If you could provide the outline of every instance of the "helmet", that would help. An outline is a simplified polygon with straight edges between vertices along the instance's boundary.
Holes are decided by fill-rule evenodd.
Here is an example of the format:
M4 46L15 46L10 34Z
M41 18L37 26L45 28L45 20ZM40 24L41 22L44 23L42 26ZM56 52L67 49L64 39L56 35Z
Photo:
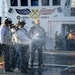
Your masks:
M24 19L21 19L19 23L19 25L25 25L26 23Z
M12 22L11 18L5 18L3 22L6 24L8 23L11 24Z

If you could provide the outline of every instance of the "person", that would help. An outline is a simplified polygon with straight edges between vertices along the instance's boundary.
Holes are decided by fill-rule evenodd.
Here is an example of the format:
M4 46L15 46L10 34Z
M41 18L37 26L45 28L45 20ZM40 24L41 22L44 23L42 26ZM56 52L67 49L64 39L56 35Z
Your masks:
M55 50L58 50L58 31L55 31L55 48L54 46Z
M29 56L29 38L30 40L28 33L28 32L24 27L26 23L25 20L20 20L19 24L19 28L17 30L14 34L14 40L16 44L15 46L16 50L16 57L18 54L17 63L17 64L15 65L20 66L21 73L27 73L28 72L28 68Z
M70 49L69 48L69 44L68 41L67 37L68 39L69 32L66 32L65 40L66 42L66 50Z
M74 30L70 30L70 31L67 38L68 42L68 47L69 45L68 49L71 50L73 50L74 46L73 40L74 42L73 37L73 33L72 35L73 31Z
M62 45L63 47L62 40L63 40L62 35L60 32L58 35L58 50L62 50L63 49Z
M11 70L15 71L16 63L16 62L18 58L18 56L16 56L16 51L14 38L14 33L15 33L17 29L16 30L16 25L12 25L11 29L12 35L12 42L11 40L12 44L12 49L10 53L10 59L11 57L10 62L10 66Z
M35 25L30 28L29 33L30 37L32 38L31 51L31 68L33 71L33 65L35 57L35 52L37 49L38 53L38 58L39 64L38 62L39 70L41 68L42 64L42 55L43 47L45 43L46 31L45 33L44 27L43 29L40 25L40 20L38 19L35 20Z
M10 27L12 23L12 22L11 18L5 18L3 22L0 27L0 43L1 43L4 56L5 68L5 72L12 72L12 70L10 68L10 51L11 39L12 37Z

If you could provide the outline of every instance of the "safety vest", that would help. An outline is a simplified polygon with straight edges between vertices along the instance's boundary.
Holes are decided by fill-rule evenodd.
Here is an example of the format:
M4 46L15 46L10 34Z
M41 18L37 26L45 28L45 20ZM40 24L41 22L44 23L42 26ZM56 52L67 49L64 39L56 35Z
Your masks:
M68 39L73 39L73 35L70 33L69 32Z

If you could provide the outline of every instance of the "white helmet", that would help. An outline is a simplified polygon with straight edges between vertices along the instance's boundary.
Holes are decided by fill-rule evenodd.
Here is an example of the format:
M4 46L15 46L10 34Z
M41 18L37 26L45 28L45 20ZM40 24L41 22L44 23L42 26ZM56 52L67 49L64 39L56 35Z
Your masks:
M19 23L19 25L25 25L26 23L24 19L21 19Z
M10 23L11 25L12 21L11 18L6 18L2 21L6 24L6 23Z

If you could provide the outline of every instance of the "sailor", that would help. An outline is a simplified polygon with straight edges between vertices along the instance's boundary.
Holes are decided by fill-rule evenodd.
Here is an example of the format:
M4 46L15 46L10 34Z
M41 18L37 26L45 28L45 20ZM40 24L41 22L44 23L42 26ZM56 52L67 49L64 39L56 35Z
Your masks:
M16 25L12 25L11 31L12 33L12 49L10 53L10 66L11 70L13 70L14 71L16 66L16 62L18 58L18 56L16 56L17 52L16 54L16 49L15 44L14 35L16 31ZM17 70L18 70L18 69L17 68Z
M35 52L37 49L38 53L38 57L39 65L38 63L39 68L41 68L42 62L42 55L43 47L45 43L46 31L45 33L44 27L43 29L40 25L40 20L38 19L35 20L35 25L31 27L29 31L29 35L31 36L32 40L31 53L31 67L33 70L33 65L35 56Z
M2 46L4 56L5 66L5 72L12 72L12 70L10 70L10 64L9 66L10 62L10 52L11 40L12 36L11 32L10 27L12 23L12 22L11 18L5 18L2 24L1 23L0 32L0 42Z
M24 27L26 23L25 20L20 20L19 25L19 29L16 31L14 35L16 44L16 46L15 44L17 52L19 55L19 60L16 61L19 61L20 59L20 69L22 73L27 73L28 72L28 68L29 54L29 36L27 31Z

